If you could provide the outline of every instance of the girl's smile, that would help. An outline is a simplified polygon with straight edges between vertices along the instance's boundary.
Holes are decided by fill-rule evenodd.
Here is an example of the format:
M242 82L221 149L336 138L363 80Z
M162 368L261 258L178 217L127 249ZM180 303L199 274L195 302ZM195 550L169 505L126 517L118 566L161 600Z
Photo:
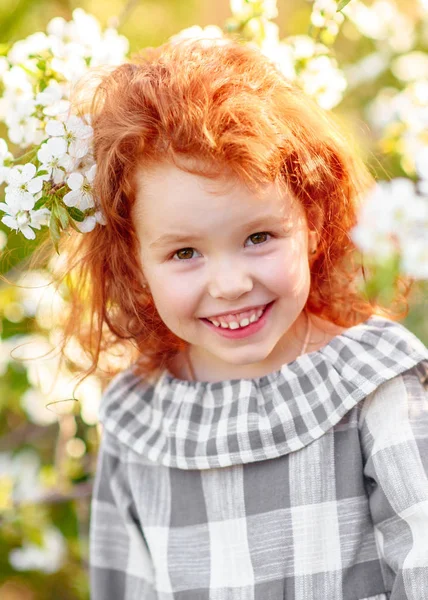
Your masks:
M310 281L308 246L316 246L316 233L308 229L304 211L297 199L286 193L274 184L266 184L258 194L236 179L224 176L213 179L190 173L168 163L163 163L153 168L141 170L136 174L137 191L133 217L140 246L140 262L157 310L164 323L175 335L189 343L192 360L196 371L212 380L221 377L251 377L258 372L268 372L277 365L292 360L298 355L307 321L302 313L309 293Z
M229 339L241 339L252 335L260 331L264 326L271 312L273 301L260 308L247 311L252 313L252 317L243 316L245 313L241 311L237 317L229 316L227 321L222 317L201 320L205 323L218 334Z

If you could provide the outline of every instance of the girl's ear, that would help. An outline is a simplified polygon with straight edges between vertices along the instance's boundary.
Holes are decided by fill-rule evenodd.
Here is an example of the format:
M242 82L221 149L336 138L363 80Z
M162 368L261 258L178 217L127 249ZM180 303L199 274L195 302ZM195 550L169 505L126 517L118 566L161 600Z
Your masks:
M319 237L316 231L312 229L308 229L308 252L310 257L314 257L316 255L318 247L319 239Z

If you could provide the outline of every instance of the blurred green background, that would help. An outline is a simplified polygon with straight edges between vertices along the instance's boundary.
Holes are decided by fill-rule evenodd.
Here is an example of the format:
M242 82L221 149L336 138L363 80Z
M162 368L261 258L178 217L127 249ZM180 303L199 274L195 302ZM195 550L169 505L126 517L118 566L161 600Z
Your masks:
M98 443L97 408L104 380L91 375L78 390L79 403L47 404L72 396L74 380L70 380L82 360L78 348L70 347L66 370L57 379L53 377L58 360L55 351L59 333L54 317L66 308L66 297L53 293L47 270L26 268L37 243L12 234L6 241L7 228L0 223L1 272L17 285L0 282L0 562L0 600L85 600L89 598L87 572L89 504ZM428 54L428 20L423 18L424 3L418 0L382 1L378 13L378 29L360 27L346 19L333 46L340 67L344 69L349 85L342 102L333 110L348 124L374 174L382 177L413 176L402 145L403 124L393 122L379 128L373 125L373 101L378 98L381 113L388 110L388 94L403 91L411 83L396 59L415 51ZM0 7L0 45L13 43L37 31L45 31L48 22L59 15L70 21L74 9L78 7L97 17L103 27L119 22L119 32L129 39L132 52L148 45L158 45L181 30L196 24L203 27L212 24L222 27L231 14L228 0L204 1L184 0L82 0L75 2L68 0L2 0ZM304 0L278 0L280 38L308 33L312 3ZM418 283L414 288L405 325L428 344L427 301L427 283Z

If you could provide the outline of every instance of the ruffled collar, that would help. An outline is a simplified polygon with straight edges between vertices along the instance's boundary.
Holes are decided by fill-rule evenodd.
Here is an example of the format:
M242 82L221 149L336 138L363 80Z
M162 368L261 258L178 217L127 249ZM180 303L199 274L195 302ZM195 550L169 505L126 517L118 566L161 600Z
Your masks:
M180 380L165 370L156 382L149 383L136 376L132 366L114 378L103 395L100 412L100 419L107 431L144 458L164 466L185 469L205 469L248 463L277 457L300 449L321 436L339 422L341 418L359 402L383 383L428 359L428 350L414 335L401 325L379 316L373 316L363 323L350 328L332 339L321 349L301 356L272 373L255 379L241 379L216 382L196 382Z

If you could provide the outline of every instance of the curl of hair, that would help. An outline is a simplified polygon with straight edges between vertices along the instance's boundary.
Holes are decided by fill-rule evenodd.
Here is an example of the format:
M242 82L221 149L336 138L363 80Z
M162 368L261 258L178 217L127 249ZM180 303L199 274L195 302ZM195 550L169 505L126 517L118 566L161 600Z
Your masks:
M363 321L380 309L369 302L357 288L364 272L350 237L350 230L355 225L359 201L374 181L334 118L323 111L295 85L287 81L272 63L255 48L233 42L221 45L187 41L147 50L103 76L97 86L90 109L94 131L94 151L97 168L95 191L107 220L107 226L98 226L90 233L64 236L60 248L67 255L71 310L65 328L65 342L74 334L91 358L93 371L97 366L101 352L107 352L119 341L131 347L140 373L149 376L165 366L173 356L188 345L170 331L162 321L150 296L141 285L142 270L138 258L138 241L131 216L136 191L134 179L137 168L149 168L154 163L169 161L190 172L214 178L226 170L252 189L275 180L290 189L303 205L309 225L319 231L320 243L311 267L311 286L307 304L308 311L345 328Z

